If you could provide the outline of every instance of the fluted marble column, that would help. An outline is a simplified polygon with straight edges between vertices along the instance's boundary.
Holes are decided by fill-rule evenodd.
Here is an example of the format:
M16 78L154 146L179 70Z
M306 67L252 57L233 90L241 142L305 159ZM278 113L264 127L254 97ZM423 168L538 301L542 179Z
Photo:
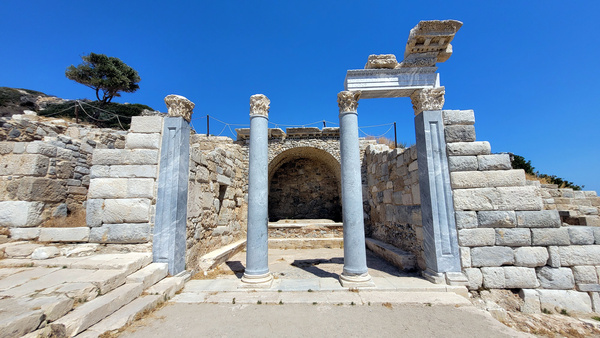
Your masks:
M427 268L423 273L424 277L435 283L445 283L459 285L466 283L466 279L461 270L450 178L446 149L442 108L444 104L444 87L416 90L411 97L415 114L415 125L421 206L423 229L423 243Z
M247 242L246 267L242 282L242 287L269 287L273 279L269 272L268 261L268 115L270 100L261 93L250 97L250 135L249 158L248 197Z
M340 130L340 144L341 166L343 227L344 249L344 265L340 280L343 287L374 287L371 277L368 273L366 262L366 256L361 175L357 113L358 100L360 96L360 92L341 91L338 95Z

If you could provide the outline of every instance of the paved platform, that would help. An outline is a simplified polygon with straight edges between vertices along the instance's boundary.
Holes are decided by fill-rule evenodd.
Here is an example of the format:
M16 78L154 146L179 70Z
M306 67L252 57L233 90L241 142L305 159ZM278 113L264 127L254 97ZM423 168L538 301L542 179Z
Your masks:
M390 264L370 251L367 251L367 266L375 284L375 288L365 288L354 290L342 287L338 279L343 269L343 249L329 249L321 248L308 250L291 250L269 249L269 268L274 277L272 284L268 288L250 289L240 288L245 264L245 252L238 253L220 267L219 274L210 279L194 279L187 282L181 293L173 298L173 302L190 303L259 303L352 304L386 303L439 304L470 305L466 287L434 284L422 278L416 273L405 272ZM204 278L201 274L195 278Z

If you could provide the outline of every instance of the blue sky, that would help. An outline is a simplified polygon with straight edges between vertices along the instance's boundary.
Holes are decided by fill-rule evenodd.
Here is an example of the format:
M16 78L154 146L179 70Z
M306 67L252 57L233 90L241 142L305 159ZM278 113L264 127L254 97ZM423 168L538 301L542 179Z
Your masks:
M465 23L453 40L454 53L448 61L438 65L442 83L446 88L446 109L475 109L477 139L491 142L493 152L512 152L528 158L540 172L557 175L596 191L600 190L600 113L597 83L600 76L599 60L600 2L594 1L213 1L3 1L0 5L3 49L0 55L0 85L37 90L64 98L94 98L93 90L66 79L64 72L67 66L81 63L80 56L93 52L118 57L138 71L142 79L137 93L124 95L115 101L143 103L162 111L167 110L162 99L169 94L184 95L196 104L192 123L198 132L206 132L206 113L230 124L248 124L249 96L261 92L271 99L270 121L282 125L304 125L323 120L338 123L336 94L342 90L346 70L363 68L369 54L394 53L401 60L409 30L421 20L456 19ZM414 143L413 114L409 98L361 100L359 104L359 126L369 126L398 122L398 141ZM362 129L365 133L393 138L388 126ZM211 133L229 135L229 127L211 119Z

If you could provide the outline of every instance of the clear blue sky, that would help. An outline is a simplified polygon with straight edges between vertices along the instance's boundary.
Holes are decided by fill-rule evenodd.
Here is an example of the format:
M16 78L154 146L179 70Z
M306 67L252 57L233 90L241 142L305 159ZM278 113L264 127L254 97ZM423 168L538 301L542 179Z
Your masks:
M465 23L453 41L454 53L446 63L439 64L442 85L446 86L446 109L475 109L477 138L491 142L493 152L512 152L528 158L540 172L559 176L596 191L600 191L600 97L597 85L599 77L600 2L595 1L204 1L4 1L0 4L2 41L0 57L0 85L37 90L64 98L93 98L93 91L64 77L66 66L80 63L80 56L93 52L118 57L138 71L142 79L139 90L115 101L143 103L162 111L167 110L162 99L169 94L184 95L196 104L193 123L198 132L206 132L206 113L230 124L248 124L249 96L261 92L271 99L270 121L280 124L304 125L323 120L337 122L336 94L342 90L346 69L363 68L369 54L394 53L401 60L409 30L421 20L456 19ZM366 126L398 122L398 141L414 143L413 113L409 98L361 100L359 104L359 125ZM389 127L362 129L372 135L385 134ZM211 120L211 133L219 134L225 125ZM227 126L222 134L230 135Z

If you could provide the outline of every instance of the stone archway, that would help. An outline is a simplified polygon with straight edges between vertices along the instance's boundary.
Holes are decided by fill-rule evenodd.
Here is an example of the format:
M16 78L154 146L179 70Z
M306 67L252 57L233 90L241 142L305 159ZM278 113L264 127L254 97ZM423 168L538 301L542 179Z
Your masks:
M275 157L269 164L269 220L273 222L283 219L330 219L336 222L341 222L342 218L341 198L340 165L339 161L326 151L310 147L298 147L284 151Z

